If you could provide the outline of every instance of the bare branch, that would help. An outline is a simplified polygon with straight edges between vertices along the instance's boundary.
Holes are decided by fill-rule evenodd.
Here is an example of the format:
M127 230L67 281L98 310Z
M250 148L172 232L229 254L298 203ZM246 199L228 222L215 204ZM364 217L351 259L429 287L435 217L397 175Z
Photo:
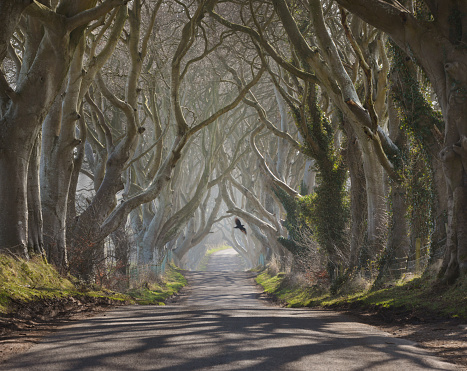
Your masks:
M42 23L51 29L58 30L64 27L67 18L63 15L58 14L51 9L45 5L36 0L33 0L32 4L26 8L25 13L28 15L38 19Z
M347 15L343 8L339 7L341 15L341 22L345 32L346 36L350 43L359 60L361 66L365 74L367 81L367 92L365 100L367 107L371 120L371 128L374 132L378 125L378 118L375 109L373 99L373 73L371 68L364 57L362 51L356 41L347 23Z
M164 131L161 135L149 148L133 159L126 165L124 169L126 169L134 163L143 157L152 150L155 146L159 144L167 132L169 127L167 125Z
M233 30L245 33L251 36L255 40L260 43L265 50L279 65L292 74L306 81L317 83L318 82L316 78L313 74L307 72L299 69L292 64L282 58L276 50L254 30L249 27L233 23L224 18L215 12L211 12L212 17L225 26Z
M113 141L112 134L110 128L107 124L104 116L102 112L90 96L88 92L85 96L87 102L91 107L91 108L97 116L98 117L98 121L105 134L107 151L109 152L113 150Z
M253 151L256 155L259 160L259 163L261 168L267 177L273 185L278 187L285 191L288 195L295 197L300 197L299 193L277 178L269 168L264 158L257 147L256 142L256 137L261 131L264 127L264 124L262 124L252 132L250 138L250 145Z
M94 175L86 170L87 169L80 168L80 173L82 173L82 174L87 176L90 180L94 182Z
M224 114L234 108L243 100L245 96L254 85L258 82L265 70L263 65L254 78L242 89L240 91L237 97L229 104L225 106L206 119L200 123L191 128L190 129L188 135L190 136L194 134L211 123Z
M66 24L66 28L69 32L81 26L85 25L91 21L96 19L106 14L114 8L118 6L125 5L127 4L129 0L107 0L99 5L95 7L81 12L67 19Z

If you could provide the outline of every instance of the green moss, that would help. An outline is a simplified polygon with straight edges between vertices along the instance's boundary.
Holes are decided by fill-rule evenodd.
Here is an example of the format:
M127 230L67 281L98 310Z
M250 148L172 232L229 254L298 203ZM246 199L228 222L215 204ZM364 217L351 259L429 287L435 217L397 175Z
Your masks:
M153 283L149 283L143 287L130 290L126 293L131 297L139 304L144 305L165 305L165 300L172 296L188 283L186 279L181 273L181 270L173 265L170 265L161 281Z
M316 286L308 287L290 283L288 276L282 273L272 277L267 271L264 271L255 278L257 283L263 286L265 292L275 297L290 307L323 307L339 309L343 309L351 307L366 310L374 310L380 308L418 313L424 316L438 316L446 318L458 318L467 319L467 278L452 287L444 287L436 286L434 278L424 276L410 279L403 278L393 286L374 291L364 290L345 295L339 294L333 295L320 289Z
M274 276L270 275L267 271L264 271L256 277L256 282L262 286L263 286L265 292L271 295L289 307L296 307L313 306L314 301L322 299L325 295L320 287L316 286L309 287L305 287L290 280L288 275L282 272Z
M68 280L60 276L52 266L43 262L39 257L28 261L19 260L9 256L4 255L0 255L0 282L2 282L0 289L0 313L8 313L10 309L9 304L13 301L28 301L43 298L62 297L75 291L74 285Z
M29 261L19 260L7 255L0 255L0 282L2 283L0 287L0 314L5 314L11 312L12 308L11 303L20 301L27 302L36 300L83 296L104 297L114 300L121 301L127 301L131 299L128 296L110 291L97 288L93 290L80 290L68 279L63 277L56 271L52 265L46 263L38 257L34 258Z
M305 104L302 110L291 107L295 123L303 139L302 144L302 152L307 156L314 159L317 172L317 185L314 189L312 195L303 195L299 197L293 197L278 189L274 189L287 214L284 225L290 235L288 239L278 239L281 244L296 256L306 252L306 241L302 240L304 234L313 237L325 251L331 263L329 267L333 269L333 264L340 264L337 249L343 250L347 240L346 232L349 220L349 195L346 189L347 169L339 150L334 147L334 140L335 130L320 108L318 96L318 86L310 85L303 100Z

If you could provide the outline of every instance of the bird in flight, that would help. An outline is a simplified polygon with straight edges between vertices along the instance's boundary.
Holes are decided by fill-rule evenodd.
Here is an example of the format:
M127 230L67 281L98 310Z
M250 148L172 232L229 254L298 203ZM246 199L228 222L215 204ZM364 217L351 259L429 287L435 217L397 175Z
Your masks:
M236 226L233 228L237 228L246 235L247 233L245 227L244 229L244 225L242 225L240 220L239 218L235 218L235 220Z

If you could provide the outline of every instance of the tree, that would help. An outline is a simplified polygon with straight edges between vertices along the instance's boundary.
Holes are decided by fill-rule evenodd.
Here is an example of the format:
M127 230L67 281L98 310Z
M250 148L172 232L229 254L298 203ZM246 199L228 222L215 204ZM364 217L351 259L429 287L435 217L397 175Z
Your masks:
M305 129L307 124L302 113L306 112L316 116L315 124L317 129L322 124L315 109L316 104L309 100L316 94L317 85L330 98L334 104L342 113L353 129L362 152L365 178L368 212L367 234L371 247L371 255L375 255L382 250L382 243L384 239L386 225L384 211L385 210L383 180L381 162L392 175L397 177L382 148L381 141L387 141L388 137L383 135L377 123L363 107L355 87L340 58L339 52L324 23L324 18L320 3L315 1L310 2L307 11L312 16L314 34L310 41L306 40L309 35L302 34L302 29L307 32L311 27L304 27L300 28L291 11L285 1L273 1L274 9L281 22L288 37L292 50L286 54L283 50L273 47L267 38L267 32L259 27L259 21L251 21L258 29L249 26L237 24L228 20L213 12L214 18L231 29L248 34L252 39L254 43L258 44L276 63L296 79L300 79L306 87L296 93L302 97L298 100L301 108L296 107L294 116L299 117L298 123ZM310 143L316 154L326 152L324 146L318 149L315 137L315 143ZM313 137L304 134L307 130L303 130L302 136L305 142ZM277 30L271 32L271 38L276 37ZM290 102L297 102L296 98L286 100ZM374 140L368 142L369 134ZM264 22L269 25L274 22ZM288 60L284 55L290 55ZM270 19L263 15L263 19ZM286 98L288 94L282 94Z
M154 109L138 110L139 103L137 99L139 89L137 81L141 73L141 66L145 55L144 51L145 41L138 41L137 21L130 22L130 39L128 43L130 51L131 67L124 100L119 98L111 91L112 86L106 82L104 76L98 75L97 84L100 91L107 101L123 113L126 119L125 135L119 138L119 142L109 147L110 151L106 163L104 176L95 196L85 211L76 218L70 232L71 240L74 246L84 243L93 248L126 221L129 214L144 204L150 203L158 197L169 184L178 163L185 151L190 140L203 129L237 106L249 89L258 82L264 70L260 66L252 70L250 80L235 94L226 94L226 99L221 106L215 106L213 110L208 110L206 116L201 118L187 119L184 110L184 97L182 93L183 84L188 72L192 70L194 63L201 61L216 48L210 48L203 32L199 33L205 13L214 5L216 1L208 1L193 8L194 13L183 24L171 56L170 107L174 135L170 146L166 150L165 157L157 168L150 166L154 171L147 172L149 177L140 186L137 192L130 192L124 189L122 174L135 162L141 160L147 164L147 160L135 154L138 145L136 136L142 132L139 128L140 117L145 111L151 119L157 120ZM198 40L205 41L205 50L199 55L195 55ZM123 189L126 196L117 206L116 195ZM173 228L165 228L162 232L160 242L165 241L165 235ZM157 242L154 235L147 235L148 241ZM192 213L197 207L190 204ZM188 214L182 219L189 220ZM131 178L126 179L131 183ZM87 263L88 268L92 265Z
M453 282L460 274L464 276L467 272L467 185L465 181L467 177L467 151L466 96L464 92L467 87L466 73L467 65L467 53L461 46L465 41L466 33L463 27L467 16L465 4L455 1L441 1L433 0L416 3L420 6L426 6L429 12L429 17L420 19L398 1L366 0L349 1L345 0L337 0L337 2L369 23L386 32L409 57L414 58L428 76L436 93L445 124L444 148L438 155L443 164L446 182L448 186L448 234L444 264L440 273L447 282Z
M77 2L64 0L53 10L51 1L34 2L26 6L26 1L13 5L13 1L2 2L2 22L6 34L2 33L0 55L2 63L16 25L25 14L16 40L24 40L24 44L18 45L20 54L12 57L17 63L15 76L5 76L3 70L0 79L1 83L0 104L0 179L2 191L0 195L0 209L9 211L0 214L0 247L27 256L28 234L28 206L27 183L29 164L42 123L62 85L71 63L75 50L81 39L85 25L92 20L105 14L115 7L126 3L126 1L108 0L95 7L96 1L83 1Z
M105 22L100 22L88 32L88 36L102 27L101 35L110 27L108 38L106 44L100 43L101 50L99 54L94 54L96 46L101 40L97 35L89 51L88 62L86 66L84 60L86 52L86 38L83 37L75 52L68 74L67 79L63 93L57 96L53 106L43 124L43 137L41 163L41 195L44 224L44 238L48 261L52 263L63 272L67 270L66 239L67 225L69 220L74 220L76 213L72 211L75 201L75 192L79 171L82 164L84 148L88 130L85 124L84 112L82 108L85 95L93 109L98 110L91 98L88 91L96 75L114 51L127 16L127 6L121 6L112 13ZM102 122L103 128L107 127Z

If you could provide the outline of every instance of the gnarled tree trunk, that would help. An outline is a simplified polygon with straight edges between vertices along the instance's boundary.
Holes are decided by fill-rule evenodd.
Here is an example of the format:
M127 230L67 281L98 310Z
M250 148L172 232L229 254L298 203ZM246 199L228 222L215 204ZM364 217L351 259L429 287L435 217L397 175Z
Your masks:
M95 5L95 0L80 2L62 1L56 12L36 2L31 3L25 8L27 13L27 35L22 64L14 90L1 75L0 97L1 101L0 108L0 183L2 190L0 197L0 210L8 210L0 214L0 247L18 252L25 256L28 237L27 183L29 160L39 132L40 127L64 81L75 49L81 37L84 25L107 12L113 7L120 4L120 1L109 0L78 18L68 18ZM1 54L15 28L9 27L19 19L18 8L12 7L10 13L2 14L2 19L8 26L5 40L2 33L0 51ZM2 8L12 2L2 2ZM10 23L9 16L13 17Z
M438 156L443 163L446 182L448 186L448 233L445 260L440 274L446 282L452 283L460 274L467 275L467 113L467 51L461 47L467 40L465 26L467 18L466 6L464 2L444 1L424 1L435 22L419 21L411 12L396 1L390 3L380 0L337 0L337 2L369 23L387 33L401 49L415 58L423 68L430 80L436 93L442 111L445 124L444 148Z

